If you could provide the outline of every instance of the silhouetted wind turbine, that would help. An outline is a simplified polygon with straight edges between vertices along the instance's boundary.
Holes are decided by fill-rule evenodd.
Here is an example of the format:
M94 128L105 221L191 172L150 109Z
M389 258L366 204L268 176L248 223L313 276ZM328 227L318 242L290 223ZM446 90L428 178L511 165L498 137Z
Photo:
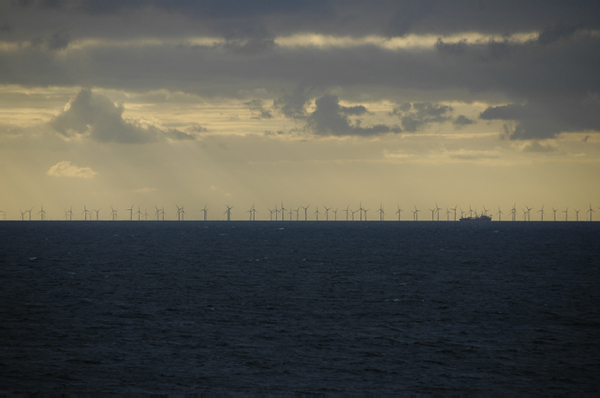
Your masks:
M89 212L91 211L87 210L85 203L84 206L84 211L82 212L84 215L84 220L87 221L87 217Z
M360 221L362 221L362 216L364 208L363 210L362 205L362 204L363 203L359 202L359 209L358 209L360 213L359 214Z
M436 203L437 219L438 222L439 220L439 211L442 209L438 207L437 203Z
M449 218L450 212L448 208L448 207L446 208L447 212L446 210L447 221L449 221Z
M556 221L556 215L557 209L554 209L552 206L553 214L553 220Z
M253 204L247 212L249 213L249 221L252 221L253 216L253 212L254 206Z
M205 207L200 211L203 211L203 220L206 221L207 221L207 211L208 209L206 204Z
M574 210L576 213L576 221L580 221L578 219L578 215L580 211L581 210L574 209Z
M328 213L331 208L329 208L325 206L324 207L325 209L326 221L328 221Z
M316 215L316 221L320 220L319 219L319 213L320 215L319 209L317 204L316 209L316 210L314 214Z
M176 203L177 211L177 220L181 222L182 214L183 207L180 208Z
M563 211L565 214L565 221L568 221L568 206L565 211Z
M136 213L138 216L138 221L141 221L141 218L142 214L140 208L140 206L138 206L138 209Z
M278 221L278 215L279 211L277 207L277 206L276 204L274 212L275 214L275 221Z
M363 209L365 218L365 221L367 221L367 212L371 209Z
M227 210L223 213L226 214L227 220L228 221L230 221L231 215L231 209L234 207L232 206L226 205Z
M455 205L455 207L450 209L451 210L453 210L454 214L454 221L456 221L456 214L458 205Z
M19 210L21 214L22 220L23 222L24 220L24 216L26 212L27 214L27 211L25 211Z
M117 210L115 209L111 206L111 216L113 221L115 221L116 220L118 216L117 215Z
M380 217L380 221L384 221L385 217L385 212L383 208L382 204L381 202L380 207L378 210Z
M541 212L541 221L544 221L544 205L541 206L543 207L539 210L538 211L540 214Z
M66 214L68 217L69 221L72 221L72 216L73 214L72 209L72 205L69 210L69 211L66 212Z
M343 210L346 214L346 221L350 220L349 219L349 206L344 210Z
M147 221L148 219L148 214L146 208L143 215L144 216L144 220Z
M421 211L417 209L415 205L415 210L413 212L413 217L414 221L418 221L418 212Z
M527 208L527 213L526 211L527 217L527 221L530 221L530 211L534 208L530 208L526 205L525 207Z
M299 221L299 211L300 207L299 207L295 210L296 212L296 221Z
M155 214L156 216L156 220L159 221L160 219L160 209L155 205L156 210Z
M434 221L434 214L436 210L436 208L432 209L428 209L431 211L432 218L431 221Z
M398 214L398 221L401 221L401 214L403 210L401 209L399 205L398 204L398 208L396 214Z
M350 208L350 212L352 213L352 221L355 221L355 216L354 216L356 212L360 211L358 210L351 210Z
M305 207L303 206L299 206L304 209L305 217L305 221L307 221L307 210L309 206L310 208L310 205L309 205Z
M285 221L285 211L286 209L284 207L283 202L281 202L281 217L282 221Z
M499 221L502 221L501 217L503 213L502 212L500 208L500 207L499 205L497 214L499 217Z
M42 221L44 221L45 215L46 212L44 211L43 206L42 204L41 206L41 210L37 213L40 214L41 220Z
M594 211L592 208L591 203L590 201L590 206L588 211L586 212L589 213L589 221L592 221L592 214Z
M99 219L99 213L100 209L95 209L92 211L96 212L96 221L100 220Z
M511 210L510 214L512 215L512 221L516 221L517 210L516 209L516 202Z
M339 208L335 208L337 209L333 211L334 215L334 221L337 221L337 213Z
M130 221L134 220L133 219L133 211L134 205L132 204L131 208L125 210L131 211L130 212Z

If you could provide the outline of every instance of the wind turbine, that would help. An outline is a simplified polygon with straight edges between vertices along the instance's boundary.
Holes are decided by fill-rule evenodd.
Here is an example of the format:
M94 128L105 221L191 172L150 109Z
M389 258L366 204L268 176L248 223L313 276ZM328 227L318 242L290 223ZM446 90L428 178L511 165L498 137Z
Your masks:
M500 207L499 205L497 214L499 217L499 221L502 221L501 217L503 213L502 212L500 208Z
M148 219L148 214L146 208L143 215L144 216L144 220L147 221Z
M358 210L351 210L350 208L350 212L352 213L352 221L355 221L355 216L354 216L356 212L360 211Z
M130 212L130 221L134 220L133 219L133 211L134 205L132 204L131 208L125 210L129 210Z
M401 209L399 205L398 204L398 208L396 214L398 214L398 221L401 221L401 214L403 210Z
M320 211L319 213L318 204L316 207L316 210L314 214L316 215L316 221L320 220L319 219L319 217Z
M277 207L277 206L276 204L274 212L275 214L275 221L278 221L278 215L279 211Z
M96 221L100 220L99 219L99 213L100 209L95 209L92 211L96 212Z
M360 221L362 221L362 216L364 208L363 210L362 205L362 204L363 203L359 202L359 209L358 209L360 213L359 214Z
M84 220L87 221L87 217L90 212L91 211L87 210L85 203L84 206L84 211L82 212L84 215Z
M160 209L155 205L156 210L155 214L156 216L156 220L159 221L160 219Z
M568 206L565 211L563 211L565 214L565 221L568 221Z
M334 215L334 221L337 221L337 213L339 208L335 208L337 209L333 211Z
M310 208L310 205L309 205L305 207L303 206L299 206L304 209L305 217L305 221L307 221L307 210L309 206Z
M184 208L184 206L182 206L181 209L181 221L184 221L185 215L186 214Z
M346 221L350 220L349 219L349 206L344 210L343 210L346 214Z
M136 213L138 216L138 221L141 221L141 216L142 214L140 210L140 206L138 206L138 211Z
M68 215L69 221L72 221L72 217L73 213L72 210L72 206L71 206L69 211L66 212L67 217Z
M282 221L285 221L285 210L288 210L284 208L283 202L281 202L281 217Z
M18 210L21 212L22 221L24 221L24 216L26 212L27 214L27 211Z
M178 221L181 221L182 219L182 215L183 207L180 208L176 203L177 211L177 217Z
M516 216L517 212L516 207L516 201L512 209L511 210L510 214L512 215L512 221L516 221Z
M413 211L413 215L414 221L418 221L418 212L421 211L417 209L415 205L415 210Z
M576 221L580 221L578 219L578 215L580 211L581 210L574 209L574 210L576 213Z
M232 210L233 206L226 205L227 210L223 213L227 215L227 221L230 221L231 215L231 208Z
M457 205L454 206L456 207L449 209L452 210L454 211L454 221L456 221L456 215L457 209Z
M591 223L592 219L592 214L594 211L592 208L591 203L590 201L590 206L588 211L586 212L589 213L589 220Z
M41 209L38 213L41 217L41 221L44 221L45 215L46 212L44 211L43 206L44 205L41 205Z
M367 221L367 212L371 209L363 209L365 218L365 221Z
M325 209L326 221L328 221L328 213L331 208L329 208L325 206L324 207Z
M449 221L449 218L450 212L447 206L446 211L447 209L446 213L447 221Z
M296 212L296 221L299 221L299 212L300 206L295 210Z
M162 221L166 220L165 219L165 214L166 214L164 209L164 205L161 209Z
M553 214L553 219L555 223L556 221L556 215L557 209L554 209L552 206Z
M543 204L541 210L538 210L539 213L541 213L541 221L544 221L544 206Z
M383 208L382 204L381 202L380 207L378 210L380 217L380 221L384 221L385 219L385 212Z
M432 209L428 209L430 210L432 215L432 220L430 221L434 221L434 214L436 210L436 208Z
M115 221L116 220L118 216L117 215L117 210L115 209L111 206L111 216L113 221Z
M206 221L207 221L207 211L208 209L206 204L205 207L200 211L203 211L203 220Z
M273 221L273 214L274 210L270 209L267 210L270 212L270 221Z
M253 204L247 212L249 213L249 221L252 221L253 217L253 214L254 206Z
M436 203L437 219L438 222L439 220L439 211L442 209L438 207L437 203Z
M254 204L253 203L252 210L252 220L255 221L256 221L256 220L255 216L257 211ZM291 214L290 212L290 216L291 218Z
M530 211L534 208L530 208L526 205L525 207L527 208L527 213L526 211L527 217L527 221L530 221Z

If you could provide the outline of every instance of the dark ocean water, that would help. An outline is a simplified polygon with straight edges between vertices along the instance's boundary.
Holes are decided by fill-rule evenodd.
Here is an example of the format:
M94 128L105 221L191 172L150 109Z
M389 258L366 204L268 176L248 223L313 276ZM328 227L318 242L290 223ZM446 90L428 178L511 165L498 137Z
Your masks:
M481 223L423 222L0 222L0 338L0 393L378 393L600 393L600 223L504 222Z

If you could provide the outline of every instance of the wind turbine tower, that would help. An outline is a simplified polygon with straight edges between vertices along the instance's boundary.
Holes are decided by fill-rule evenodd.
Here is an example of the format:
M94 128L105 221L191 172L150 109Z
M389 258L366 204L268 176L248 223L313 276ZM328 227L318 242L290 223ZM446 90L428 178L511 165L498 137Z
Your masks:
M227 210L224 212L226 215L227 221L230 221L231 219L231 208L232 210L233 206L226 205Z
M328 213L331 208L329 208L326 206L324 206L325 209L326 221L328 221Z
M380 217L380 221L384 221L385 219L385 213L383 207L381 202L380 207L378 210Z
M401 221L401 214L403 210L401 209L399 205L398 204L398 208L396 214L398 214L398 221Z
M590 206L588 211L586 212L589 213L589 220L591 223L592 219L592 214L594 211L591 205L591 201L590 204Z
M309 205L305 207L303 206L299 206L302 207L304 209L305 217L305 221L307 221L307 210L309 206L310 208L310 205Z
M44 221L45 217L45 213L46 213L43 208L43 205L41 205L41 209L39 213L41 218L41 221Z

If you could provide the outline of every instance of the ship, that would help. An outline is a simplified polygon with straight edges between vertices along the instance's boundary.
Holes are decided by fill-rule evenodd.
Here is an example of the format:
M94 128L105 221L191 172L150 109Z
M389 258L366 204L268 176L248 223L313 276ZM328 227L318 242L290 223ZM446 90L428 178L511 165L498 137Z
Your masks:
M461 216L460 221L470 221L483 222L487 222L492 220L492 217L489 216L484 214L482 214L478 216L477 215L473 216L466 217L462 217Z

